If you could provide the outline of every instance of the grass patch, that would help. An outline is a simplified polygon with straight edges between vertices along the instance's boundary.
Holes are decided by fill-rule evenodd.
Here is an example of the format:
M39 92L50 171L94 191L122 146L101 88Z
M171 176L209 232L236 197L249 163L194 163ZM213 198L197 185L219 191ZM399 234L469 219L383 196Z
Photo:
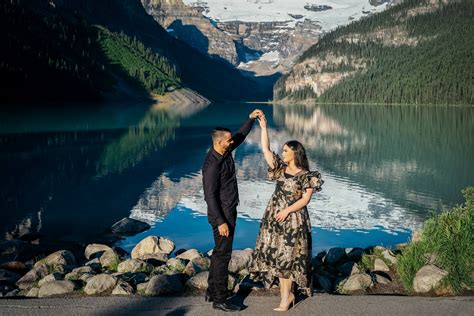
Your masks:
M450 287L455 294L459 293L466 287L474 287L474 279L472 275L474 267L474 187L470 187L462 191L466 200L464 204L456 206L439 214L433 215L430 219L425 222L422 233L421 240L408 245L398 260L397 270L400 275L403 285L409 292L413 291L412 286L416 272L424 265L428 262L427 258L429 254L434 254L436 258L436 265L448 272L443 284Z

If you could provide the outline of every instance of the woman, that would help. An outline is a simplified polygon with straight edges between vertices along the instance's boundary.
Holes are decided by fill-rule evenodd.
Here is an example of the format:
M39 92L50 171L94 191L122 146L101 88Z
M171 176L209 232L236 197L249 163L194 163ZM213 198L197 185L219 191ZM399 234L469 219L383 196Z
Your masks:
M249 268L252 279L262 281L267 289L279 278L281 298L280 304L274 311L287 311L295 301L295 296L292 290L293 281L306 296L312 296L311 271L311 254L312 244L310 220L306 206L311 199L313 191L320 191L323 181L319 172L309 170L308 162L304 148L298 141L289 141L283 147L282 158L270 150L266 118L260 115L259 122L261 129L261 143L264 156L269 167L268 172L269 179L277 182L276 187L263 216L255 248Z

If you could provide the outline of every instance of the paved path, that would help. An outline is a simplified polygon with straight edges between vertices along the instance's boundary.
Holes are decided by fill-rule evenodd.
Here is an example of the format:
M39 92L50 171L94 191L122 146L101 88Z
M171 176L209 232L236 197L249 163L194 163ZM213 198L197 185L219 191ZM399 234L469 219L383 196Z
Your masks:
M152 298L134 297L88 297L33 299L0 299L0 315L44 315L53 316L68 315L108 315L112 316L123 315L197 315L201 316L214 315L279 315L272 310L278 303L279 298L275 296L248 296L243 302L248 308L238 313L220 313L213 310L210 303L204 302L203 297L156 297ZM389 296L366 295L362 296L349 296L318 294L297 304L295 308L289 311L286 315L401 315L405 316L412 315L420 316L425 315L474 315L474 297L452 297L448 298Z

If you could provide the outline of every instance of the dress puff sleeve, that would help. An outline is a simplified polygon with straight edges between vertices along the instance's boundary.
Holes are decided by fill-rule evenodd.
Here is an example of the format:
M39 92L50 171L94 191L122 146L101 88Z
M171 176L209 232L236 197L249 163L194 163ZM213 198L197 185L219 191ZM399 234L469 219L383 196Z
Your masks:
M318 192L322 190L321 187L322 186L324 182L319 171L310 171L303 175L302 180L302 186L303 190L305 190L309 188L313 188L315 190L314 191Z
M268 171L267 176L269 180L277 180L279 177L283 175L286 165L279 155L274 152L272 152L273 156L273 164L274 168L268 168Z

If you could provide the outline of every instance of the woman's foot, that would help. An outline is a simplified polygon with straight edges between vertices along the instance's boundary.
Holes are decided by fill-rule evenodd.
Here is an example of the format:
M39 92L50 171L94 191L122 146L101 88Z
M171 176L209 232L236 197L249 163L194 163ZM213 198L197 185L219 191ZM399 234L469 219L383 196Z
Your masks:
M295 297L293 293L290 293L286 301L286 302L282 300L280 303L280 306L276 308L274 308L274 311L285 312L289 310L290 306L294 306L295 301Z

